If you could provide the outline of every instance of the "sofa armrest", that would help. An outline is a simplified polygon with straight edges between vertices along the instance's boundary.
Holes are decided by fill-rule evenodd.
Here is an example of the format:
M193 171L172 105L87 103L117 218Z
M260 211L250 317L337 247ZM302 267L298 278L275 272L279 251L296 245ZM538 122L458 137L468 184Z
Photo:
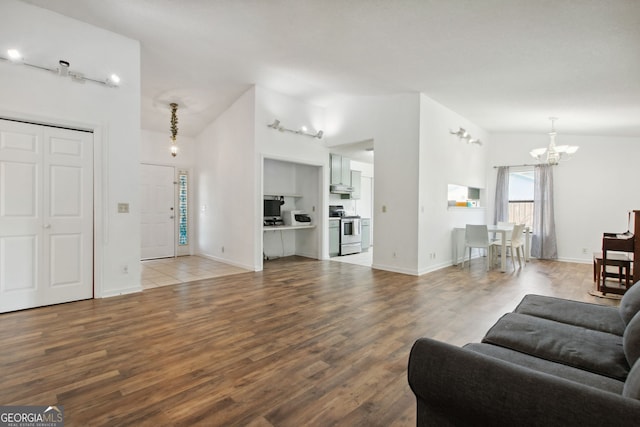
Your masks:
M414 344L409 357L408 374L409 384L417 399L417 426L470 425L503 425L536 426L561 425L598 426L607 425L628 426L637 425L640 415L640 401L632 399L519 366L505 361L427 338L420 338Z

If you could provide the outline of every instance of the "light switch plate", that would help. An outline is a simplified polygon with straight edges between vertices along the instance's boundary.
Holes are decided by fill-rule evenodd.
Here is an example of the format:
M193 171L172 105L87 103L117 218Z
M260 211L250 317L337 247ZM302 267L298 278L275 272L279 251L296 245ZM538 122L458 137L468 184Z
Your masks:
M118 213L129 213L129 203L118 203Z

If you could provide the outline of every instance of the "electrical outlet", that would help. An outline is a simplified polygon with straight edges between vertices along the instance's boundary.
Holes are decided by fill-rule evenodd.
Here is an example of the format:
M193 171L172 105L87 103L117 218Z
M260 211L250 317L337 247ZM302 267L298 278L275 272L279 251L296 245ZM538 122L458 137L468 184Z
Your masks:
M582 254L588 254L588 248L582 248Z
M223 245L221 248L221 252L224 253L225 252L225 248Z
M397 258L397 256L396 252L393 252L392 254L393 258Z
M128 265L124 265L122 268L122 272L123 274L127 274L129 273L129 269Z
M382 205L382 212L385 213L387 212L387 208L386 205ZM394 252L394 256L395 258L395 254Z
M129 213L129 203L118 203L117 207L118 209L118 213Z

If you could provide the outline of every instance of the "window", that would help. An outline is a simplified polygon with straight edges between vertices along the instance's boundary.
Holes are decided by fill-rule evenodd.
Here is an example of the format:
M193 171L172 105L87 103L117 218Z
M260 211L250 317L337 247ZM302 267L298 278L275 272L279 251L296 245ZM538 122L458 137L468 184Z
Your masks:
M178 195L179 217L179 231L178 244L183 246L188 244L188 176L186 171L180 171L178 177Z
M525 224L530 227L533 227L534 188L534 170L525 170L527 171L509 172L509 222L520 224Z

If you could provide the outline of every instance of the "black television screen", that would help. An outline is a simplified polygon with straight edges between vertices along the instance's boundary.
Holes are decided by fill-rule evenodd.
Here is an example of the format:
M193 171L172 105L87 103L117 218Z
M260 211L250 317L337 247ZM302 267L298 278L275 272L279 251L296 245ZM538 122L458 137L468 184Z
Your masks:
M281 201L279 200L271 200L265 199L264 202L264 217L280 217L281 215Z

